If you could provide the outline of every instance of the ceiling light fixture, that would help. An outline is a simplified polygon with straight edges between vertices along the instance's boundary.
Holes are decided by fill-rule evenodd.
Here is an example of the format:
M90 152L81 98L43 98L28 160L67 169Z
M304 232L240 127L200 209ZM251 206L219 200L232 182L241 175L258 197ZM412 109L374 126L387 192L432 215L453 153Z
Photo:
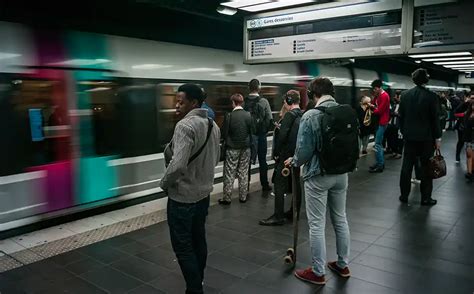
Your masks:
M433 64L440 65L457 65L470 64L474 64L474 61L453 61L449 62L436 62Z
M250 12L255 12L274 9L286 7L291 6L308 3L313 3L316 1L312 0L282 0L280 1L273 1L269 3L264 3L264 4L249 6L239 8L241 9Z
M218 6L216 10L218 13L226 15L233 15L237 13L237 9L227 7L223 6Z
M450 61L454 61L465 60L469 61L474 59L470 56L465 56L467 57L456 57L440 58L436 58L422 59L423 61L430 62Z
M472 64L469 64L465 65L445 65L442 67L449 68L461 68L474 67L474 65Z
M219 5L230 7L233 8L239 8L247 6L262 4L272 2L272 0L234 0L236 1L224 2Z
M415 63L420 64L421 62L421 60L415 60Z
M449 52L447 53L439 53L427 54L423 54L409 55L409 57L414 58L431 58L440 57L459 56L472 56L472 53L470 52Z

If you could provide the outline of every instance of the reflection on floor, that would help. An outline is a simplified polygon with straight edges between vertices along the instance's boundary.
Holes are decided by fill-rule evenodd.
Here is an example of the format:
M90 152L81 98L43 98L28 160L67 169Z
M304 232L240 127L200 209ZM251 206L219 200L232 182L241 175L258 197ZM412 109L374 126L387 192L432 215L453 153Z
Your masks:
M448 176L435 182L433 197L438 200L438 205L430 208L419 206L419 188L414 184L410 205L400 205L398 183L401 160L387 159L385 172L378 174L369 174L367 170L373 159L370 155L360 160L359 170L351 175L347 209L351 232L351 265L352 277L346 281L328 272L328 283L325 287L309 285L294 278L291 270L283 264L283 255L292 240L292 228L290 224L280 227L262 227L257 224L259 219L272 213L273 199L269 194L253 193L249 201L244 204L234 201L230 207L211 206L208 221L208 237L209 253L205 284L205 293L438 293L471 293L474 289L474 219L474 184L467 184L464 179L462 167L454 163L454 135L450 132L445 135L443 150L448 164ZM184 293L184 283L173 253L170 246L167 223L162 222L0 274L0 293ZM306 267L311 263L306 220L304 216L299 225L301 234L297 267ZM326 234L328 260L335 259L335 239L329 219Z

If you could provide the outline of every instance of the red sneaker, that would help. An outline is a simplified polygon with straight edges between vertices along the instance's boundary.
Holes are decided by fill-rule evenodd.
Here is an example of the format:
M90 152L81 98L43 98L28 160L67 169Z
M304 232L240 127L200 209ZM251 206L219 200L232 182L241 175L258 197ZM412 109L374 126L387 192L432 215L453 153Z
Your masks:
M338 266L336 261L332 261L334 262L328 262L328 268L335 272L336 273L340 276L346 278L350 277L351 275L349 268L346 266L345 268L341 268Z
M294 273L295 276L300 279L307 282L318 285L325 285L326 282L324 274L323 276L317 276L313 271L311 267L310 268L297 270Z

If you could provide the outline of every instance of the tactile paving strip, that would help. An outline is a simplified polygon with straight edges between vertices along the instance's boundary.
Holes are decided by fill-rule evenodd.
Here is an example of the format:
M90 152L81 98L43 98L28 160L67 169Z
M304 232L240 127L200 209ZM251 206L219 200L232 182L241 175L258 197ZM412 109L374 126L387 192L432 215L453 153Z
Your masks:
M9 270L44 259L104 240L129 232L137 230L166 220L166 210L161 210L148 214L144 215L114 224L82 233L45 244L36 246L31 248L13 253L9 255L0 256L0 273Z

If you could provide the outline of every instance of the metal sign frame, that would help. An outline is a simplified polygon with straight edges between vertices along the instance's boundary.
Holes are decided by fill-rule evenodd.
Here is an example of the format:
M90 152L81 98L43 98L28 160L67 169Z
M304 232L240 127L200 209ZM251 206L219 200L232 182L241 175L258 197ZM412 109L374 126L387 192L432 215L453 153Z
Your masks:
M244 19L243 44L244 64L254 64L286 62L346 58L397 56L402 56L408 54L429 53L473 50L472 44L438 46L417 48L413 47L413 36L415 7L443 4L457 2L456 0L386 0L378 2L361 1L349 4L343 2L314 5L249 16ZM308 17L312 15L319 14L317 19L327 19L344 16L354 16L378 12L382 13L401 9L401 32L400 49L389 49L377 51L336 53L328 57L289 56L288 58L272 58L248 59L249 31L261 28L270 27L276 27L284 25L293 24L309 21ZM250 25L252 21L261 23L253 23L255 27L251 28Z

